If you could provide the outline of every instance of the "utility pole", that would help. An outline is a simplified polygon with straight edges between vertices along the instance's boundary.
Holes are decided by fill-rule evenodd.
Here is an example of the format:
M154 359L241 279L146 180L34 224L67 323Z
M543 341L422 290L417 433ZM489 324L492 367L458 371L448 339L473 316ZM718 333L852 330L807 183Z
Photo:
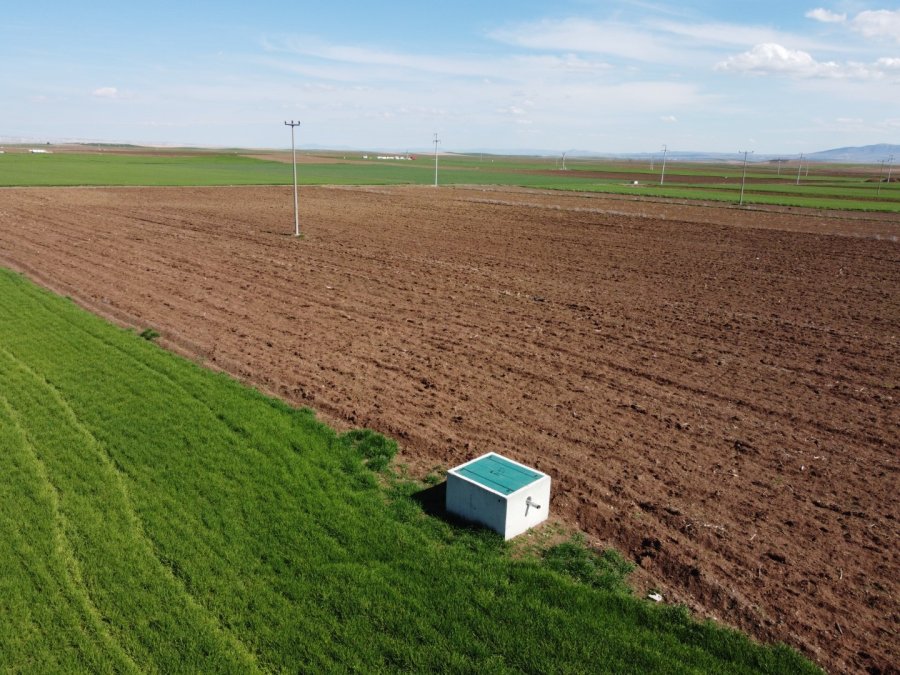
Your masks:
M744 193L748 155L754 151L748 151L738 151L744 153L744 157L741 186L740 199L739 206L743 206L744 197Z
M665 169L666 165L667 149L667 145L664 143L663 148L664 153L661 173L660 186L664 185Z
M891 155L888 159L888 173L886 182L890 185L892 170L892 163L895 155ZM878 187L876 193L878 197L880 194L881 180L879 179ZM883 171L884 159L882 162L882 173Z
M802 169L803 160L804 154L802 153L801 152L798 168L796 183L798 186L800 183L800 177Z
M434 134L433 141L435 149L434 151L435 167L435 172L434 187L438 187L438 144L441 142L436 131Z
M300 237L298 201L297 175L296 166L295 141L295 128L301 125L301 121L285 121L284 124L291 127L292 155L293 177L294 199L295 231L293 236Z
M562 152L562 156L561 161L562 161L561 168L562 171L566 171L566 163L565 165L566 156L568 153L568 151Z

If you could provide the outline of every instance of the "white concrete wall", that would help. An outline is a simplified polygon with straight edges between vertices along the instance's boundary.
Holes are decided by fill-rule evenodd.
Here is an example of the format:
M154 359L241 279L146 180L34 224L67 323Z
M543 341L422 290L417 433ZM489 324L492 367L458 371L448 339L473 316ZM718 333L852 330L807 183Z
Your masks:
M548 475L543 477L507 497L506 521L503 534L507 540L519 535L547 519L550 505L551 480ZM530 497L533 505L529 506L527 502Z
M506 498L458 476L451 473L447 478L446 507L449 512L464 519L481 524L505 536L507 502Z

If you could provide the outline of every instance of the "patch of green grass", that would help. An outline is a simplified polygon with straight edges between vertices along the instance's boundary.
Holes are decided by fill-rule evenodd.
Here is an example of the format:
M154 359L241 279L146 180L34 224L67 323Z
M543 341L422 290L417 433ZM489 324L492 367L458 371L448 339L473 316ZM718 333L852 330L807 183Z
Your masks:
M900 212L900 200L860 200L851 198L810 196L787 194L762 194L747 190L744 196L744 204L774 205L824 209ZM645 197L659 197L680 199L738 203L739 199L738 191L731 187L717 189L707 185L695 187L642 185L636 186L617 184L595 184L589 187L564 188L616 194L628 194ZM554 186L544 185L549 188Z
M895 201L900 202L900 186L882 186L879 191L877 184L860 182L854 184L842 183L821 183L798 185L791 183L784 184L774 183L758 183L746 184L745 193L750 195L772 193L787 195L841 199L852 198L861 198L888 202ZM729 183L725 184L680 184L679 187L697 190L712 190L739 193L741 187L739 183Z
M442 482L443 478L440 474L434 472L430 472L424 477L423 481L428 485L435 486Z
M149 186L286 184L291 181L291 169L289 165L234 155L216 154L198 156L89 154L67 153L44 155L34 155L18 153L8 153L0 157L0 186L70 186L93 185Z
M380 472L386 470L390 462L398 451L398 447L395 441L369 429L356 429L341 435L340 440L360 454L366 464L371 470Z
M576 537L571 540L552 546L544 552L543 557L549 568L569 576L592 587L618 593L631 593L625 579L634 567L616 551L609 549L598 554L588 548L583 537Z
M340 436L314 417L175 356L127 331L117 329L12 273L0 272L0 672L61 672L454 671L477 672L817 672L813 666L785 647L761 647L735 632L692 621L684 611L661 607L630 597L620 584L597 581L626 571L616 560L588 564L578 550L558 547L546 560L513 560L500 537L482 530L453 526L426 513L410 490L387 488L363 462L387 462L397 446L368 430Z

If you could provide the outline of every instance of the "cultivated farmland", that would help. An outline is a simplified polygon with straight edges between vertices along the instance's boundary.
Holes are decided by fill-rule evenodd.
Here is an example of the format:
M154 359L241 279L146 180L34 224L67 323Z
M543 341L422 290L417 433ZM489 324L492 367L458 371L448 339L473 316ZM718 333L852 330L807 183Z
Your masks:
M217 152L192 149L151 150L131 147L90 153L82 146L61 146L54 149L55 154L34 156L19 152L7 154L0 163L0 186L84 186L88 185L161 186L266 185L291 183L293 174L285 165L292 155L274 152ZM742 179L740 164L669 163L664 185L658 170L650 170L644 162L589 160L572 160L563 171L552 158L447 156L441 160L440 183L444 185L498 185L617 194L660 199L686 199L735 204L740 200ZM815 165L799 185L786 169L780 173L765 165L756 165L747 174L743 200L748 204L837 209L900 214L900 183L875 183L876 168L869 166ZM432 184L434 177L433 159L425 155L405 162L364 160L361 154L328 153L300 155L297 161L303 165L297 180L303 184L356 185Z
M4 270L0 270L0 629L0 672L246 673L269 672L412 672L635 671L815 673L818 669L784 646L760 647L739 633L691 620L686 611L632 597L622 579L629 565L613 554L593 559L583 547L567 542L548 548L543 559L512 560L497 536L426 517L405 482L384 490L371 471L391 455L391 441L364 429L338 436L306 410L296 410L165 352Z
M122 189L5 190L0 211L0 261L108 316L137 327L155 327L169 345L288 399L317 409L337 424L371 427L400 439L405 460L421 475L493 449L537 466L558 481L553 510L595 539L619 546L665 594L766 639L786 639L831 669L887 667L900 661L896 645L900 567L897 549L898 360L900 227L893 216L749 211L511 190L400 188L305 188L301 195L302 241L287 236L291 220L289 192L284 188Z

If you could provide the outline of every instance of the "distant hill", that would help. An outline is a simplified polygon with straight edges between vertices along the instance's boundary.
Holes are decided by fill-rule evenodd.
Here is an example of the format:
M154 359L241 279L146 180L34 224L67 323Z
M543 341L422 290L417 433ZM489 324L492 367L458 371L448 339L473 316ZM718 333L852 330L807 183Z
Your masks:
M859 147L844 147L813 153L807 156L812 161L858 163L877 164L894 154L895 162L900 163L900 145L884 144L877 144Z
M893 155L895 163L900 164L900 145L884 144L876 144L859 147L845 147L804 154L804 161L819 162L877 164ZM667 156L672 160L691 162L739 162L742 158L742 153L725 153L694 151L670 151ZM663 153L636 153L604 154L585 151L584 153L574 152L569 155L573 157L597 157L602 156L622 159L645 160L652 156L658 158ZM799 155L789 154L763 154L755 153L748 156L751 163L770 162L778 160L796 160Z

